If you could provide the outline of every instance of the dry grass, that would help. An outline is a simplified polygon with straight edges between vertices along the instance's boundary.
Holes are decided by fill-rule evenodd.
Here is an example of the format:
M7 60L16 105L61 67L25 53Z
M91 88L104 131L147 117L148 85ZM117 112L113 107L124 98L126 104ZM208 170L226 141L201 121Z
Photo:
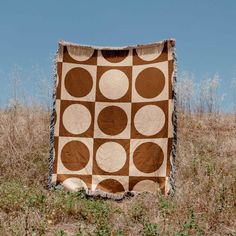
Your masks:
M49 123L49 115L40 108L17 107L0 112L0 228L0 235L112 235L144 235L148 236L163 235L236 235L236 130L235 117L223 115L219 116L205 115L200 117L179 115L178 138L178 148L176 182L176 193L174 197L164 197L160 194L142 194L130 199L119 202L104 200L87 199L83 192L73 193L67 193L59 190L51 191L46 190L47 178L47 170Z

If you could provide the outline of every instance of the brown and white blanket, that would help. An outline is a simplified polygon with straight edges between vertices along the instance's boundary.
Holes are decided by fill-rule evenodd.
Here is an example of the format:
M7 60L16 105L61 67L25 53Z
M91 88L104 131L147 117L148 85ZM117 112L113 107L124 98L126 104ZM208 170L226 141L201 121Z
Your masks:
M166 194L171 190L173 181L172 176L174 167L172 166L175 159L176 124L174 83L175 57L174 50L175 40L166 40L157 43L119 48L94 47L78 45L64 42L60 42L56 62L56 79L53 116L51 122L51 148L49 161L50 165L50 185L63 185L67 190L75 191L83 187L88 194L99 194L107 196L120 196L129 191L139 192L148 191L153 192L159 189Z

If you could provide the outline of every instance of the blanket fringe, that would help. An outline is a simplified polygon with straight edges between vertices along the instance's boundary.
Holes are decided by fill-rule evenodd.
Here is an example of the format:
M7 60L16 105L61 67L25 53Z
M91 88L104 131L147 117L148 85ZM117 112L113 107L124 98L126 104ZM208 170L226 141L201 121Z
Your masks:
M172 56L174 60L174 66L173 85L173 99L174 103L173 116L173 138L172 147L171 158L172 158L171 162L172 164L169 178L168 179L169 190L169 194L173 196L175 192L175 177L174 177L176 169L176 164L177 146L177 97L176 92L177 74L177 58L176 54L175 41L173 41L172 43L171 41L172 51Z
M120 201L128 198L133 197L136 195L137 195L137 193L132 191L128 191L123 193L118 194L108 193L98 190L92 191L93 190L88 190L86 191L85 192L87 197L99 198L106 199L111 199L116 201Z
M165 43L171 42L171 44L176 41L173 39L169 39L167 40L163 40L161 41L148 44L141 44L125 46L121 47L101 46L94 46L77 44L61 40L59 43L62 46L67 46L67 47L72 55L87 56L91 56L92 52L95 50L102 50L111 53L110 57L111 56L122 56L125 52L124 51L135 49L137 49L138 50L140 55L150 54L154 54L162 50L164 46ZM121 55L118 54L120 53ZM123 50L123 54L122 53Z
M48 177L48 188L50 189L52 186L53 165L54 153L54 126L55 122L56 104L56 95L57 77L57 61L60 61L60 57L62 56L62 47L59 45L55 55L54 57L53 70L53 93L52 98L53 102L51 111L50 122L50 127L49 144L49 148L48 167L49 174Z
M89 190L84 188L80 188L73 192L80 192L80 191L84 194L86 198L90 198L108 200L121 201L127 199L131 199L129 198L135 197L144 193L140 192L132 191L127 191L120 193L111 193L105 192L101 190ZM71 192L62 185L60 184L56 185L55 182L52 186L51 184L51 189L54 189L66 191Z

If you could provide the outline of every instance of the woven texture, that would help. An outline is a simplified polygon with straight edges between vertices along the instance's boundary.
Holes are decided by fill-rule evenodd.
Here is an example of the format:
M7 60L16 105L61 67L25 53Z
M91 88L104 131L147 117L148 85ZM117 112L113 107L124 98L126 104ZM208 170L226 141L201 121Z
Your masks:
M102 48L77 45L64 42L59 43L59 48L56 61L55 108L53 113L52 126L53 134L51 138L52 144L53 165L51 165L50 184L55 185L62 184L67 190L74 191L83 188L90 194L99 192L106 194L119 195L130 191L141 192L147 191L153 192L159 189L166 194L170 191L169 179L172 169L174 127L173 123L174 111L174 72L175 68L174 45L174 40L167 40L153 44L115 48Z

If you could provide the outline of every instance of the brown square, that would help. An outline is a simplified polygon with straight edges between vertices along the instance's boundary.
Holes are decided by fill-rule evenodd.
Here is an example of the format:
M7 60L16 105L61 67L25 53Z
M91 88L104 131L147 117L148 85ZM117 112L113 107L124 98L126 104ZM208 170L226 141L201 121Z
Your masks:
M94 143L93 160L93 175L115 175L128 176L129 170L129 164L130 146L130 140L128 139L94 139ZM99 147L105 143L107 143L108 142L114 142L120 144L124 149L126 153L126 159L125 163L121 169L117 171L113 172L108 172L99 167L99 166L96 159L96 154Z
M97 63L97 50L94 50L93 54L88 60L82 61L78 61L72 58L69 54L67 47L71 47L69 46L63 46L63 62L71 63L80 64L92 65L96 65Z
M113 66L98 66L97 69L97 74L96 93L96 101L105 102L130 102L131 100L131 95L132 77L132 67L130 66L121 66L117 67ZM102 93L99 88L99 83L102 75L106 72L113 69L119 70L126 74L127 77L129 81L129 87L125 95L119 99L113 100L110 99L105 97Z
M141 65L150 64L154 63L161 62L168 60L168 49L167 40L164 44L163 50L159 57L158 57L155 59L150 61L146 61L139 57L136 51L136 49L133 49L133 65ZM146 48L150 47L147 44Z
M60 131L59 136L63 136L78 137L93 137L94 129L94 117L95 103L93 102L76 101L62 100L61 100L60 116L59 133ZM91 117L91 123L89 127L85 132L78 134L73 134L68 131L65 127L63 123L63 114L67 107L68 107L73 104L79 104L83 105L89 110Z
M156 138L164 138L168 137L168 100L164 101L152 102L136 103L132 103L131 114L131 138L136 139L147 138L145 139ZM142 134L138 132L134 125L134 119L135 115L139 109L147 105L155 105L162 109L165 115L165 121L164 125L160 131L156 134L148 136Z

